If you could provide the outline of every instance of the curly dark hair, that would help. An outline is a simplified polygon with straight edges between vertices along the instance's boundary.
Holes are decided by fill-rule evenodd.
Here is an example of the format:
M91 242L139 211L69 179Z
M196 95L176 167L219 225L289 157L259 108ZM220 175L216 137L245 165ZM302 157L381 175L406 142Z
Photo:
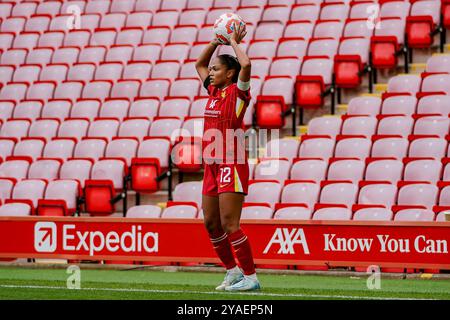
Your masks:
M222 54L217 56L217 58L219 58L221 63L225 65L227 69L231 69L235 70L235 73L232 79L232 83L237 83L240 70L241 70L241 66L237 58L234 56L227 54Z

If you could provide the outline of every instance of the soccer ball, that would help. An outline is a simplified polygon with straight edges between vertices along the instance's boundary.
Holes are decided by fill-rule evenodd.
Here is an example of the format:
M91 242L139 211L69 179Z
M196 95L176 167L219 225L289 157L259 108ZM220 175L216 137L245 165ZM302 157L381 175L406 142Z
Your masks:
M245 28L245 23L239 15L232 13L225 13L220 16L215 22L213 29L215 35L219 42L224 45L229 45L231 36L234 30L234 23L239 24Z

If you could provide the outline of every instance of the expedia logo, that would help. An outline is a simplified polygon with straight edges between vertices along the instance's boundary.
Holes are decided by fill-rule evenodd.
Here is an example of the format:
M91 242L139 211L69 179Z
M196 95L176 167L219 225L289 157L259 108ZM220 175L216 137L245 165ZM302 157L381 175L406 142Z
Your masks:
M267 254L271 248L273 246L278 249L277 254L296 254L296 249L295 245L301 245L303 250L304 254L310 254L308 246L305 235L303 229L299 228L277 228L274 233L271 239L262 253Z
M70 253L83 254L88 254L93 257L97 254L128 253L157 253L159 248L159 237L158 233L150 232L143 233L141 225L136 226L134 225L128 230L120 232L113 231L91 230L93 231L77 230L76 224L63 224L60 230L62 233L60 246L60 250ZM55 223L51 222L37 222L35 226L34 243L36 251L48 253L55 252L57 248L57 227Z
M49 253L51 252L55 252L57 247L57 228L55 223L51 222L36 222L34 230L34 247L37 252L45 252Z

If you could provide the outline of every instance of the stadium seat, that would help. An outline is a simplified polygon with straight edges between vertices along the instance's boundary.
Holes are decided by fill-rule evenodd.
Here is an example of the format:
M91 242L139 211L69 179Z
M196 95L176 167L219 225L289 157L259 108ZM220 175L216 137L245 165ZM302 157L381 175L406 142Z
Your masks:
M109 142L106 148L105 153L105 157L110 158L116 158L125 160L127 166L130 166L132 160L136 155L139 143L136 138L128 138L116 137L111 141Z
M72 158L63 163L60 169L59 178L65 180L75 180L80 182L80 186L83 188L85 184L85 181L89 179L91 174L91 170L94 162L94 160L90 159L80 159Z
M348 180L356 183L362 179L364 174L365 166L364 161L353 158L331 158L329 162L329 166L328 171L327 180L331 181L336 180L342 181L343 180Z
M78 211L78 198L81 194L81 190L80 183L75 180L57 180L49 182L47 187L44 198L38 201L37 215L44 216L63 216L72 215Z
M274 215L274 219L293 220L310 220L311 218L311 210L303 207L298 206L296 207L284 207L277 210Z
M406 210L401 210L396 213L394 219L394 221L434 221L435 219L435 214L434 212L430 210L418 209L404 209Z
M378 208L365 208L359 210L354 213L353 220L358 221L391 221L393 217L393 213L390 209Z
M369 156L372 144L371 140L363 137L364 136L353 136L351 135L347 136L343 135L337 137L337 144L336 144L334 156L338 158L349 158L349 157L358 159L363 160Z
M160 207L153 205L137 205L139 206L134 206L128 209L126 216L128 218L159 218L161 215L162 210Z
M290 165L289 160L281 158L279 159L263 159L259 162L255 168L254 179L257 180L276 180L283 184L285 180L287 180L289 175Z
M127 19L125 25L127 27L129 27L134 28L132 27L146 28L151 25L151 23L153 15L151 11L134 11L136 12L131 12L127 15Z
M355 97L349 101L347 113L349 115L360 115L375 116L379 114L381 109L382 100L378 97Z
M76 47L61 47L58 49L54 50L50 48L39 48L34 50L28 55L27 59L27 63L34 63L47 64L51 62L55 64L62 64L67 63L65 64L71 65L78 61L79 53L80 53L80 49Z
M411 116L409 115L415 114L417 101L416 97L408 96L393 96L388 98L383 101L382 108L382 114L386 114L393 115L395 114L400 115L406 115Z
M138 94L141 82L139 80L123 79L119 79L113 86L111 90L110 97L113 98L120 98L125 99L130 101L134 99ZM125 114L126 114L128 110L126 110Z
M22 65L15 69L14 76L12 77L12 81L15 82L34 82L38 80L40 72L41 72L41 67L38 65Z
M342 120L340 117L317 117L310 120L308 124L308 135L327 135L333 138L340 134L341 130Z
M17 142L14 148L13 155L13 156L18 157L29 157L34 160L42 156L42 152L45 144L45 139L23 138L22 137L21 141Z
M410 182L412 183L407 183L399 188L397 204L401 209L401 206L419 206L425 209L430 209L436 204L438 195L438 187L434 185L423 183L418 183Z
M85 85L82 94L81 98L88 98L99 99L103 101L108 97L110 96L110 92L113 85L112 81L110 80L93 80Z
M286 203L293 204L293 203L306 205L306 207L312 210L314 206L318 201L319 197L320 188L319 184L305 181L295 180L289 180L285 182L285 184L281 196L281 203Z
M358 190L358 185L349 182L329 181L321 184L323 185L320 195L319 202L321 204L332 205L343 205L349 209L356 201Z
M148 132L150 127L150 121L145 118L135 118L132 117L128 118L124 118L119 127L118 137L128 137L137 138L141 143L144 138L148 136Z
M344 135L361 135L366 137L370 137L375 133L377 126L378 121L375 117L363 116L343 116L343 121L341 133Z
M449 83L450 75L448 74L422 74L423 79L422 84L421 91L426 93L429 92L441 92L445 94L449 94L450 92L450 88Z
M43 105L43 101L37 100L23 100L17 104L14 109L13 113L12 118L20 119L21 118L29 118L27 119L35 120L40 117L41 111Z
M11 201L16 202L20 202L28 204L32 207L33 213L35 208L36 208L38 204L38 200L43 198L47 184L44 180L38 179L25 179L16 183L13 190Z
M409 143L407 139L400 136L379 136L374 136L373 139L374 141L372 146L371 157L393 157L397 159L401 159L406 156L408 151Z
M139 11L143 11L147 10L151 11L155 11L161 8L160 7L161 0L136 0L134 10Z
M104 156L107 143L106 139L97 138L93 138L85 137L75 145L74 156L76 158L87 158L97 160Z
M332 82L333 60L325 57L305 57L302 68L301 75L296 77L295 93L296 95L296 104L301 108L320 108L324 103L324 98L328 93L332 93L330 90ZM332 95L332 111L334 114L334 95Z
M43 153L43 158L56 158L66 160L69 158L72 158L76 142L75 139L65 138L55 138L47 142L44 148Z
M56 136L63 138L75 138L79 140L81 140L81 138L86 136L89 125L89 120L85 118L76 118L72 119L68 119L61 123L60 128L59 126L58 135Z
M299 158L319 158L327 160L333 156L335 145L335 141L329 137L323 136L309 136L302 136L301 144L299 151Z
M440 137L445 137L449 132L449 120L448 116L420 116L417 120L414 127L414 135L437 135Z
M195 25L177 25L173 30L169 39L170 43L187 43L191 45L196 41L198 29Z
M1 138L0 139L0 155L1 159L6 159L6 157L11 156L15 146L17 139L16 138L8 137L3 137Z
M67 99L73 102L80 98L81 98L81 94L83 89L84 83L81 81L70 81L66 80L59 84L56 88L54 94L54 99Z
M417 1L411 4L410 14L406 19L406 28L405 32L409 48L429 48L433 43L435 30L440 23L440 6L438 2L430 1Z
M397 191L397 186L389 183L367 182L360 190L358 198L358 204L367 205L381 205L389 209L396 203Z
M400 17L391 17L392 13L387 17L383 17L383 8L390 3L386 2L382 7L380 15L382 17L379 26L379 28L374 30L374 36L371 37L371 59L373 67L377 69L390 69L395 67L398 63L398 53L403 46L404 40L405 20Z
M309 42L309 44L307 54L309 56L325 56L332 60L334 56L335 56L338 50L339 45L339 41L333 38L311 38Z
M344 23L338 20L320 20L316 22L315 30L314 28L313 38L330 38L339 39L342 35L343 30L344 26Z
M435 73L446 72L446 73L450 72L450 61L448 56L446 55L432 55L432 56L428 58L425 71L427 73Z
M42 110L42 118L36 120L30 127L29 136L44 137L48 139L56 136L61 120L66 117L66 113L62 114L58 114L56 108L50 112L45 112L49 110L44 107ZM46 106L50 106L49 102ZM56 105L54 104L51 106L53 107Z
M442 164L440 160L422 159L418 159L410 158L405 166L404 173L404 181L422 181L434 183L438 182L441 178Z
M273 40L251 40L249 46L247 50L247 55L248 55L250 59L263 57L271 58L275 56L277 48L277 43Z
M4 200L12 198L11 197L12 191L14 187L17 182L17 180L13 178L1 177L0 180L0 199L2 202L3 204Z
M202 207L202 196L201 192L202 188L202 183L199 181L193 181L191 182L183 182L176 185L173 194L173 201L186 202L192 202L196 203L198 209Z
M29 128L31 124L31 120L27 119L10 119L4 123L3 124L0 130L0 135L1 137L5 137L22 138L28 136L28 134Z
M450 114L450 97L445 95L428 95L430 96L425 96L420 99L417 106L417 114L439 114L443 116Z
M328 167L328 165L326 161L322 159L306 158L298 158L293 160L293 164L290 171L290 178L294 180L309 180L313 181L318 182L325 180L326 174Z
M45 67L43 67L41 72L39 76L39 80L42 81L56 81L58 84L65 80L67 80L67 76L69 68L70 67L66 64L49 64Z
M403 163L399 160L395 160L395 158L368 158L367 161L367 165L365 175L365 180L372 181L387 181L392 183L396 183L402 179L403 173Z
M447 141L441 138L435 137L422 136L418 135L419 136L412 136L409 149L408 156L413 158L416 157L421 157L434 158L438 160L445 156L447 145Z
M352 214L351 210L344 208L333 207L331 208L323 208L318 210L314 212L312 219L315 220L350 220L352 216Z
M314 23L305 19L304 21L288 21L284 31L283 37L285 38L280 39L280 43L279 47L281 46L283 39L286 41L291 41L288 39L292 38L293 40L297 39L304 42L303 51L306 52L308 40L312 37L314 27ZM284 53L279 50L279 54L276 56L280 56ZM286 44L285 47L289 47Z
M84 12L89 13L99 13L104 14L108 12L111 4L111 1L107 0L100 0L92 2L87 2L85 7Z
M98 99L80 99L75 103L74 103L71 109L70 113L70 117L73 118L86 118L90 120L91 121L98 117L99 112L101 103Z
M197 207L192 205L183 204L179 204L178 205L176 201L172 203L169 202L167 208L165 208L161 214L161 218L166 219L193 219L197 217Z
M349 5L344 3L343 3L326 2L321 4L321 10L319 18L321 20L337 20L344 21L348 16L350 9Z
M378 124L377 135L396 135L406 137L413 133L412 132L414 124L414 119L410 116L406 116L400 115L398 116L385 115L377 117L380 119Z
M334 59L334 63L335 83L338 88L355 88L361 85L364 72L368 71L367 66L369 58L369 40L362 37L354 37L350 38L343 38L340 43L338 52Z
M152 69L152 64L148 62L142 61L143 62L137 61L130 61L125 67L123 71L123 78L126 79L131 79L142 80L150 78L150 74ZM120 78L120 74L118 70L117 73L117 79ZM111 64L114 65L118 65L116 64ZM98 70L97 73L99 72Z
M279 202L282 188L282 185L276 180L250 180L248 188L248 193L245 198L245 203L261 203L268 204L273 211L275 204Z
M142 97L157 97L161 102L164 98L164 97L168 95L169 88L170 84L170 80L166 79L150 79L148 80L142 84L139 92L139 96Z
M85 181L84 191L85 199L85 210L91 215L109 215L115 212L115 203L118 201L123 199L123 215L125 215L127 205L126 196L127 184L124 178L128 175L128 168L124 159L106 158L100 158L92 167L91 179ZM118 195L115 191L119 191Z
M286 158L290 161L297 157L300 142L298 139L286 138L280 139L273 139L268 142L266 146L266 150L265 151L264 156L268 158Z
M111 3L110 12L120 12L129 13L134 10L135 1L128 1L112 0Z
M82 63L77 63L72 65L67 75L67 80L80 80L86 82L93 80L96 67L97 66L93 63L87 62L80 62Z
M146 138L141 143L137 152L137 158L132 159L130 170L131 180L131 189L139 193L151 193L159 190L160 186L158 177L160 176L163 171L167 170L169 164L168 164L170 144L170 140L161 138Z
M242 220L253 219L260 219L264 220L271 219L273 215L273 209L267 206L262 205L258 204L248 203L244 203L243 206L242 210L241 217Z
M33 212L32 208L29 204L21 203L9 202L11 203L6 203L1 206L0 207L0 216L4 217L19 216L29 216L33 214Z
M309 3L307 4L298 4L293 6L292 9L290 19L292 21L315 21L319 19L320 12L321 10L320 6L317 5L313 3Z

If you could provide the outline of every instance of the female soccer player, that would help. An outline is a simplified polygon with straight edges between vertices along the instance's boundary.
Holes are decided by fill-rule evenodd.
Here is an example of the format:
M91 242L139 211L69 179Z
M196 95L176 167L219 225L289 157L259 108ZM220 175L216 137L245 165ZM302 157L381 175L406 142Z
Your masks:
M224 281L215 290L240 291L260 289L260 284L256 276L254 263L250 244L245 234L240 228L240 219L243 201L248 189L249 170L246 155L243 135L233 135L239 130L243 134L243 127L242 123L245 112L250 100L250 87L251 65L250 60L241 48L239 44L246 34L245 27L235 25L234 31L231 37L230 44L238 58L230 55L218 55L209 66L211 58L219 43L216 38L203 50L196 63L196 69L203 83L209 94L204 116L203 155L204 162L203 201L204 222L214 248L227 270ZM237 266L233 255L232 247L242 270Z

